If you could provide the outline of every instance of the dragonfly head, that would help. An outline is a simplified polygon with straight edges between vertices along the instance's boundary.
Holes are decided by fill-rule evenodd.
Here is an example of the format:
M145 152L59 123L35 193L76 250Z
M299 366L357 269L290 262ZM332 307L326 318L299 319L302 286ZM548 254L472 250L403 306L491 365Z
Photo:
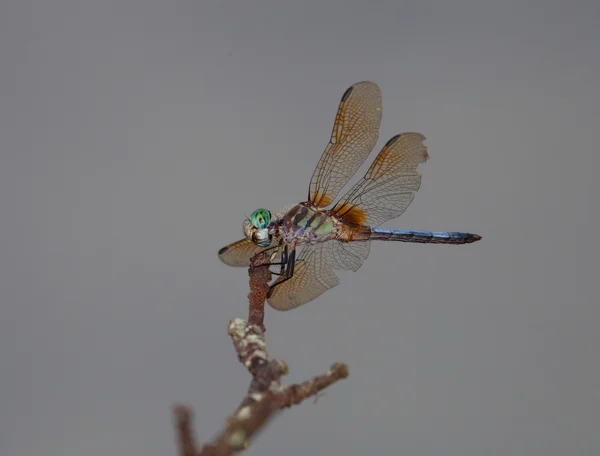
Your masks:
M244 232L247 238L257 245L265 248L271 244L272 236L269 232L269 223L270 225L272 215L270 211L261 208L253 212L249 218L244 223Z

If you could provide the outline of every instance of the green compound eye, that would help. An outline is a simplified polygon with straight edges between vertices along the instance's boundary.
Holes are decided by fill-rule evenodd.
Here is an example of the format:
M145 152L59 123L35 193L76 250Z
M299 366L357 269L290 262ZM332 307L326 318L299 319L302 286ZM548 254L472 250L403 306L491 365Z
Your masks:
M250 217L250 222L254 227L258 229L262 229L267 228L270 222L271 218L271 212L265 209L261 208L253 212Z

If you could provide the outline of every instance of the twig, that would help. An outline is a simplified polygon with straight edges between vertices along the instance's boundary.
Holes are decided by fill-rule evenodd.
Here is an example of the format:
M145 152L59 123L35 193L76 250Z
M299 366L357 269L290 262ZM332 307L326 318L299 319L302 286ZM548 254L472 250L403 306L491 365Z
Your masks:
M318 393L332 384L347 377L349 373L347 365L339 363L335 363L325 374L321 375L297 385L291 385L287 387L280 393L279 398L281 407L289 407L293 405L298 404L307 398L313 396L317 397Z
M252 258L249 270L250 283L248 323L239 317L230 321L228 330L239 360L249 371L253 377L246 395L234 413L228 418L224 427L209 443L205 444L199 454L191 429L193 419L191 409L178 405L174 409L180 456L226 456L246 449L252 440L281 409L297 404L310 397L315 396L330 385L348 376L348 367L344 364L335 363L326 373L302 383L285 387L281 385L281 377L289 372L286 362L275 360L269 360L264 333L264 305L272 275L269 266L269 257L263 253Z
M193 413L189 408L179 405L173 408L173 410L178 437L179 451L180 456L195 456L198 454L194 436L191 430L193 418Z

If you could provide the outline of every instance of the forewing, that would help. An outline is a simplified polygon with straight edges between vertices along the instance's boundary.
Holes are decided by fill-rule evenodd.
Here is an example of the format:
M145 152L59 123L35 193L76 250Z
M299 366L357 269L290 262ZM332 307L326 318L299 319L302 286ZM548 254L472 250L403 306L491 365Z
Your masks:
M343 220L359 225L377 226L402 214L410 204L421 183L421 177L417 169L418 165L425 162L428 158L427 149L423 143L426 138L421 133L403 133L390 139L378 155L364 177L347 192L334 207L333 211Z
M245 238L228 245L219 250L218 255L219 259L224 263L230 266L239 267L249 267L251 257L264 250L270 247L262 247L258 246L246 238Z
M269 293L268 298L269 305L275 309L283 311L293 309L313 300L329 289L339 284L339 280L333 271L328 261L332 241L318 244L303 246L302 250L295 263L294 277L280 284L281 277L275 282Z
M342 188L355 173L365 160L377 142L382 113L382 104L380 88L375 83L366 81L354 84L344 93L338 109L330 141L322 155L311 179L309 190L309 200L319 207L325 207L332 203Z

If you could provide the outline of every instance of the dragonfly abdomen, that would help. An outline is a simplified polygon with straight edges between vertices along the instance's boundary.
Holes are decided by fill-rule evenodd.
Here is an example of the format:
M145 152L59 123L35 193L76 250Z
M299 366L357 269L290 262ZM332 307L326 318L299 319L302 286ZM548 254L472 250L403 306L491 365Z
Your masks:
M417 243L448 244L466 244L475 242L481 239L481 236L475 234L458 232L437 232L406 230L396 230L372 228L369 238L371 240L395 241Z

